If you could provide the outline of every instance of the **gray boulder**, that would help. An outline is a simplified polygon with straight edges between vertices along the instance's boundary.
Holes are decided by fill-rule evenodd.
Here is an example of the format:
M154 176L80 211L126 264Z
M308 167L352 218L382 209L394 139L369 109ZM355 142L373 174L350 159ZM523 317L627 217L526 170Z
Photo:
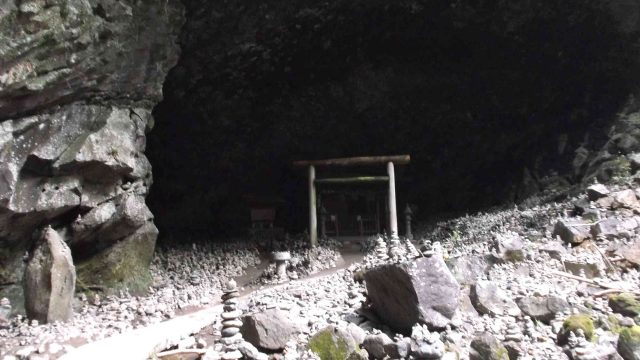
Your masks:
M533 319L547 323L555 317L555 314L563 311L569 308L569 305L567 301L561 298L553 296L533 296L529 297L523 297L516 300L517 305L524 314L529 316Z
M415 323L423 323L433 328L443 328L449 324L457 309L460 296L459 285L440 256L435 255L430 257L423 257L408 263L383 265L369 270L365 275L367 291L374 310L382 321L396 331L402 333L409 333Z
M561 219L563 220L558 220L554 227L553 236L558 236L565 242L572 244L577 244L581 243L585 240L590 237L590 227L582 222L566 220L567 219Z
M591 232L594 238L598 236L603 236L610 240L614 239L619 236L621 229L622 225L621 221L615 218L607 218L599 221L591 227Z
M473 285L477 280L478 276L488 272L491 267L491 263L487 257L489 256L474 255L470 256L464 256L446 259L446 264L456 280L461 285Z
M362 345L362 346L368 353L371 356L375 359L384 359L388 355L387 350L391 347L394 342L390 337L383 333L377 334L367 335Z
M632 264L637 267L640 266L640 241L636 240L629 244L622 246L615 250L616 255L623 257L626 261Z
M524 260L524 244L518 233L509 232L501 234L498 234L494 240L493 247L494 255L500 260L514 262Z
M56 321L65 321L70 319L73 313L72 306L74 296L76 275L70 250L57 232L50 227L47 227L35 249L29 257L25 273L24 283L25 295L25 306L28 318L39 320L40 324Z
M469 354L469 360L509 360L508 351L501 343L500 341L490 334L484 334L473 339L470 345Z
M478 282L471 287L470 297L473 304L477 311L482 314L494 315L502 315L519 316L521 312L517 304L501 289L494 283L490 281L483 280Z
M241 332L244 338L253 345L260 349L276 351L284 348L287 342L296 336L300 329L291 321L286 313L277 309L270 309L263 312L245 316L242 319L243 324L241 328Z

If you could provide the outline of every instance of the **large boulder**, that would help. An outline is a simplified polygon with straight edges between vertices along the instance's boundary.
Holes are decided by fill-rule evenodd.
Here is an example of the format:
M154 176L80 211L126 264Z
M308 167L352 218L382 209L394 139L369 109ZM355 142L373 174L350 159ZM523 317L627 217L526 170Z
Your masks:
M506 292L501 289L494 283L490 281L483 280L478 282L471 287L470 297L474 306L479 313L493 316L502 315L518 316L522 313L517 305Z
M178 0L159 2L125 0L74 0L26 1L6 0L0 7L0 32L6 40L0 48L0 141L0 297L8 296L17 307L22 303L23 293L19 285L24 274L21 256L33 246L34 230L50 224L59 229L66 228L79 216L93 218L83 222L81 234L61 231L61 235L81 261L87 261L120 241L126 241L152 221L147 215L144 224L100 230L103 219L122 193L134 193L142 204L151 184L151 167L144 153L146 149L146 134L153 126L152 109L162 96L162 86L166 73L177 61L179 49L176 42L183 20L183 7ZM108 287L97 278L89 278L85 284ZM142 258L147 259L153 251L152 247ZM87 214L100 207L100 214Z
M284 349L286 343L296 336L300 331L296 324L291 321L286 312L276 309L270 309L262 312L245 316L242 319L243 324L241 328L241 332L246 340L258 348L261 349L273 351Z
M555 317L555 314L563 311L569 308L568 302L564 299L554 296L531 296L529 297L523 297L516 300L517 305L524 314L531 317L533 319L547 323Z
M44 232L34 251L29 256L24 278L25 300L25 306L28 317L44 323L69 320L73 314L72 306L75 289L76 274L71 255L71 251L56 231L48 226Z
M370 270L364 275L368 294L376 313L382 321L396 331L404 333L410 333L412 327L417 323L423 323L432 328L443 328L449 324L457 309L460 296L459 285L440 256L435 255L430 257L424 257L408 263L383 265Z

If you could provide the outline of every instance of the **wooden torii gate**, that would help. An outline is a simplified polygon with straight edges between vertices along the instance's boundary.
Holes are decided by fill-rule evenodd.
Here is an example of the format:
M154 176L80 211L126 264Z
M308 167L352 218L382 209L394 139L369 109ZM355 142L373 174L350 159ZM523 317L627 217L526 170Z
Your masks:
M316 184L332 184L388 182L388 206L390 233L391 237L398 238L397 213L395 187L395 175L394 164L402 165L410 163L410 155L394 155L392 156L377 156L355 157L331 159L319 160L307 160L295 161L293 165L299 167L308 167L309 205L309 221L310 241L312 246L317 245L317 223ZM377 164L386 164L387 170L387 176L368 176L350 177L324 178L316 179L316 174L315 167L376 165Z

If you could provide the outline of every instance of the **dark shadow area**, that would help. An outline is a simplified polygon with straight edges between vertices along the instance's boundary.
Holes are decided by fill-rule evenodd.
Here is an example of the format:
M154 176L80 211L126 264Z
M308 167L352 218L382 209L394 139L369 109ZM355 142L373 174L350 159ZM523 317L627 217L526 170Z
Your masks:
M525 170L535 181L552 171L565 175L566 182L576 181L579 173L570 168L577 146L599 146L604 130L636 84L639 75L638 34L622 31L604 2L590 0L548 1L327 1L226 2L195 0L184 0L188 16L180 39L181 58L164 83L164 100L154 110L156 124L148 139L148 155L154 170L154 184L148 201L162 235L186 241L195 233L220 237L243 233L249 220L244 198L247 194L276 196L284 200L275 223L293 232L306 229L306 172L291 167L292 160L368 155L411 154L413 160L398 176L399 209L408 201L416 206L418 219L435 213L473 211L497 204L522 200L534 190L521 186Z

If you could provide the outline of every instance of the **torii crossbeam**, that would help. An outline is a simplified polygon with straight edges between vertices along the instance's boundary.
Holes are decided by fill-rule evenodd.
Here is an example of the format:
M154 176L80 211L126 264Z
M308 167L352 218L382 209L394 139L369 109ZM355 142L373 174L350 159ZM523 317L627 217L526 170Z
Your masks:
M410 163L410 155L394 155L392 156L377 156L355 157L331 159L319 160L306 160L296 161L292 164L297 167L308 167L309 185L309 221L310 241L312 246L317 245L317 225L316 184L327 183L357 183L388 182L388 203L390 232L392 237L398 237L397 213L395 187L395 173L394 164L403 165ZM316 179L316 174L315 167L346 166L362 166L375 165L378 164L386 164L387 168L387 176L368 176Z

